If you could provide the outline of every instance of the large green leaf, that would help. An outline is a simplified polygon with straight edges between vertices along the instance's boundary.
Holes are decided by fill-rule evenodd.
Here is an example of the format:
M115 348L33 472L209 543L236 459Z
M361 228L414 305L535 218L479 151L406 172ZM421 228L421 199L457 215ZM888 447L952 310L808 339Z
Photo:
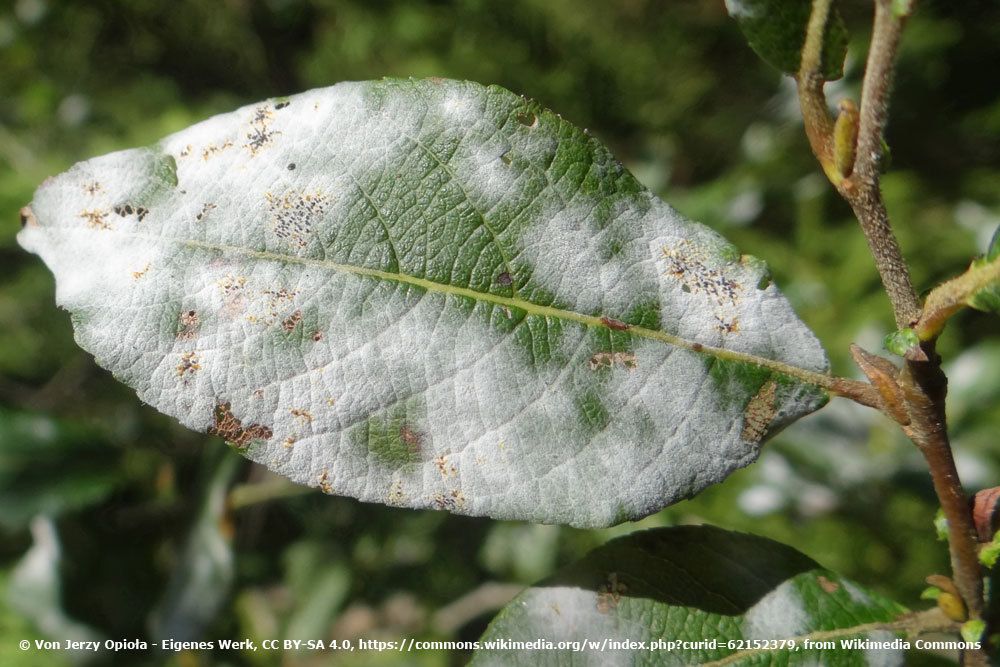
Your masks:
M760 57L772 66L788 74L796 74L799 70L801 54L811 13L812 3L808 0L725 0L726 7L730 15L737 21L749 44ZM848 42L848 33L836 5L832 4L825 28L820 68L825 80L834 80L842 77Z
M298 482L369 501L497 517L596 526L637 518L690 495L756 459L762 439L825 401L824 393L789 376L782 363L824 372L826 355L768 278L764 263L740 253L712 231L684 219L642 187L598 142L548 110L498 87L442 80L347 83L255 105L207 120L147 148L123 151L84 162L39 187L18 242L42 256L57 277L57 301L72 312L78 342L145 401L194 429L221 435L251 458Z
M482 637L472 665L809 665L902 665L902 651L870 643L860 648L843 647L842 642L891 642L896 638L890 623L906 610L828 571L794 549L771 540L705 526L688 526L637 532L609 542L551 578L525 591L498 614ZM569 643L565 649L551 648L561 642Z

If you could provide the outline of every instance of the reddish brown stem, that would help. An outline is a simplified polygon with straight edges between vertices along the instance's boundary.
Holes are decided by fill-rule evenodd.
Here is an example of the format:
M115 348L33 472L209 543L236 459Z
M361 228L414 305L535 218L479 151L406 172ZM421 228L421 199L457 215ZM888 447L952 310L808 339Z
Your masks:
M947 381L940 367L939 359L930 343L924 348L929 360L924 362L908 361L900 375L900 384L907 401L912 423L903 429L920 450L929 466L935 490L948 523L949 544L954 582L973 617L981 617L983 610L983 585L977 550L977 536L969 503L961 485L948 437L944 408Z

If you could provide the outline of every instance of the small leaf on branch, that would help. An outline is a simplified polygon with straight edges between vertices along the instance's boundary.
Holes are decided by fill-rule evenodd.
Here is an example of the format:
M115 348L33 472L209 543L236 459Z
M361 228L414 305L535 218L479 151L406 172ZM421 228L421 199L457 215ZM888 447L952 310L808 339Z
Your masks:
M944 513L940 508L936 513L933 523L938 540L946 542L949 540L949 527L947 518Z
M914 328L921 341L934 340L943 329L948 319L963 308L968 307L987 312L1000 313L1000 255L996 248L996 236L985 257L974 260L966 272L940 285L932 290L925 301L921 315Z
M1000 559L1000 533L994 535L993 540L987 544L983 545L980 549L979 554L979 560L982 565L988 568L993 568L997 563L999 557Z
M910 360L919 361L926 361L926 355L920 347L920 339L916 332L911 328L905 328L889 334L883 339L883 345L886 350L896 355Z
M963 640L969 643L973 643L980 642L986 630L986 622L982 619L973 619L964 623L961 627L960 633Z

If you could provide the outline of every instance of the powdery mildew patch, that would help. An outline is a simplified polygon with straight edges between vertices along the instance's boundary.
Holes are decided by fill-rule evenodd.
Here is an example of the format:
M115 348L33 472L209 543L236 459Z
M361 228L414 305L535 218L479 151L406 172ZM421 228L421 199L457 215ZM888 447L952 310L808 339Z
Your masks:
M745 613L743 619L743 636L750 639L784 639L803 635L812 629L812 622L801 595L794 580L789 579L784 582L766 595Z

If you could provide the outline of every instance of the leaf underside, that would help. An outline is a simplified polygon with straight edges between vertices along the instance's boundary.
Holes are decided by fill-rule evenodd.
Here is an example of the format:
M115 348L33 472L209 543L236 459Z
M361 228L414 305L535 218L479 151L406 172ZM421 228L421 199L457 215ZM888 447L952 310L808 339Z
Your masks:
M823 372L827 361L818 343L769 280L763 262L739 253L711 230L686 220L642 187L596 140L542 107L500 88L445 80L387 80L344 84L256 104L197 124L147 148L122 151L81 163L39 187L18 241L42 257L56 275L58 303L71 311L78 342L147 402L193 429L218 434L253 459L300 483L368 501L504 518L598 526L638 518L694 493L756 459L762 439L825 401L820 390L746 360L753 355Z
M842 640L891 642L895 635L883 626L907 610L821 567L795 549L767 539L705 526L686 526L638 532L609 542L545 581L524 591L496 616L480 640L481 649L474 654L473 665L724 665L739 666L835 664L849 666L902 664L901 651L889 648L843 648ZM515 642L591 642L583 652L568 650L518 650L485 643L500 640ZM766 643L726 645L730 640L780 640L795 639L797 648ZM658 641L688 642L684 645L653 645Z

